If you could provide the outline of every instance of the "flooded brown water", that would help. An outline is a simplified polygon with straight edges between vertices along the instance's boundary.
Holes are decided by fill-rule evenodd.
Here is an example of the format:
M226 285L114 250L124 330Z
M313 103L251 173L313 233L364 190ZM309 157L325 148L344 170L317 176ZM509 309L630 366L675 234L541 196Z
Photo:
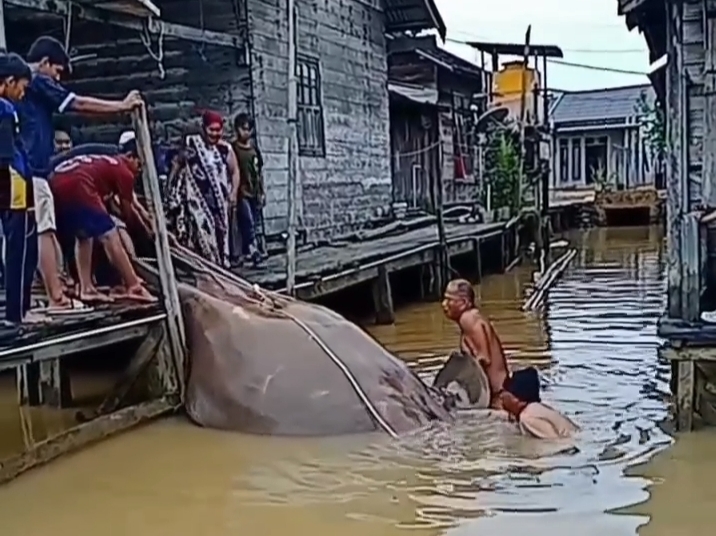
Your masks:
M713 501L716 497L716 432L696 433L673 442L657 425L668 415L668 369L657 363L655 322L663 307L663 240L657 228L599 230L571 236L581 250L573 265L550 293L544 313L524 313L519 310L531 270L522 268L505 275L487 277L477 289L485 312L492 317L513 361L538 364L546 384L544 398L577 420L585 428L572 446L528 440L471 412L462 413L456 426L436 428L396 442L379 435L309 440L244 436L199 429L180 419L160 422L111 440L33 472L0 489L0 516L3 536L58 535L178 536L255 534L426 535L509 535L533 532L587 536L703 534L713 516ZM430 375L439 363L434 357L456 347L456 329L444 320L437 304L420 304L401 310L396 325L370 330L392 350L413 361L422 374ZM0 414L0 426L13 420ZM624 476L627 470L642 476Z

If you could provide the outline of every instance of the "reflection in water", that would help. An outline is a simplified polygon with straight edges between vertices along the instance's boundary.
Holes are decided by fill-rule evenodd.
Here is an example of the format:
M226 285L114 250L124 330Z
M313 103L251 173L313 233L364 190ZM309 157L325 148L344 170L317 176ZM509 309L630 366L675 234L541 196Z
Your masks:
M585 536L633 534L655 508L650 502L622 515L604 513L647 499L645 477L624 477L625 467L645 461L672 441L655 425L666 416L667 373L656 361L655 321L663 306L661 236L656 229L601 230L572 236L582 251L558 285L549 294L545 312L525 314L519 310L530 272L526 267L505 275L488 277L477 289L483 308L494 321L514 362L538 364L543 372L546 400L573 417L584 429L574 444L541 442L516 435L512 426L470 411L461 414L455 427L441 426L394 442L381 435L316 439L250 437L195 428L180 419L161 422L104 443L32 473L0 490L0 513L4 536L36 534L133 534L140 536L214 534L218 536L250 531L271 536L288 531L292 534L393 535L408 531L425 535L516 534L521 530ZM419 304L400 312L396 326L372 328L372 333L394 351L412 360L420 373L429 376L440 365L437 356L456 348L457 333L435 304ZM654 489L654 506L691 485L697 476L677 474L673 459L658 459L643 470L647 476L666 476L666 483ZM683 441L677 464L691 464L690 455L711 460L709 448L698 454L698 435ZM644 534L666 534L678 521L657 515Z

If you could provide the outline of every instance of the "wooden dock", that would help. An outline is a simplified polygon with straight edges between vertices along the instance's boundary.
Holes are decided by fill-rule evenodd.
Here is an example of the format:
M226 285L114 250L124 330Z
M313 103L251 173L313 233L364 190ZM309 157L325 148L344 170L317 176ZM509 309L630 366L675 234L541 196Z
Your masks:
M332 294L364 282L377 281L379 277L399 272L406 269L419 266L433 267L438 259L438 253L441 246L436 225L400 232L377 238L360 241L338 243L297 252L296 295L302 299L309 300ZM474 253L477 262L481 243L489 241L505 241L503 267L511 261L514 253L509 251L510 245L514 248L515 221L487 223L446 223L446 252L449 258ZM239 269L238 273L252 282L273 290L283 290L286 283L286 256L282 254L270 257L262 269Z

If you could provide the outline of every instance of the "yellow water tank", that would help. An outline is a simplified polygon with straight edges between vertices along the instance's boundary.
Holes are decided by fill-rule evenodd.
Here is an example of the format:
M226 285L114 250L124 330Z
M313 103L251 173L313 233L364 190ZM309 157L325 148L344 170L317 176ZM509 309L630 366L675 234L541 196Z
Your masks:
M525 85L525 105L527 117L532 121L540 119L535 116L535 91L539 85L539 74L533 69L528 67L521 61L507 62L493 77L493 105L507 107L510 111L510 115L517 119L520 115L521 99L523 83L523 78Z

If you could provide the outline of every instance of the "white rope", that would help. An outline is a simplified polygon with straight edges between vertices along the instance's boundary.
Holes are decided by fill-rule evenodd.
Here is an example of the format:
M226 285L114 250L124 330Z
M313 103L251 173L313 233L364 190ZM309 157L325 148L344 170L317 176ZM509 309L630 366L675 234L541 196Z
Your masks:
M376 422L393 438L397 438L398 434L380 414L350 370L334 352L320 338L311 328L298 318L283 310L282 313L299 326L329 357L347 379L354 391ZM178 249L209 269L223 275L228 279L244 286L250 285L251 289L257 294L272 302L271 294L285 301L286 297L274 292L262 289L257 285L251 285L246 281L229 271L210 263L186 248L178 246Z
M156 54L152 49L151 42L151 35L150 26L154 19L150 17L144 25L139 35L142 43L150 56L156 61L159 72L160 79L165 79L166 73L163 63L164 57L164 38L165 28L162 21L156 21L159 26L159 35L157 41L157 50Z
M353 388L356 394L363 403L368 411L383 429L393 438L397 438L398 435L392 427L383 418L375 407L350 370L343 362L320 338L309 326L299 319L283 310L282 312L288 317L296 323L300 328L304 330L309 337L324 351L344 375ZM259 294L263 294L259 286L254 284L254 291Z

